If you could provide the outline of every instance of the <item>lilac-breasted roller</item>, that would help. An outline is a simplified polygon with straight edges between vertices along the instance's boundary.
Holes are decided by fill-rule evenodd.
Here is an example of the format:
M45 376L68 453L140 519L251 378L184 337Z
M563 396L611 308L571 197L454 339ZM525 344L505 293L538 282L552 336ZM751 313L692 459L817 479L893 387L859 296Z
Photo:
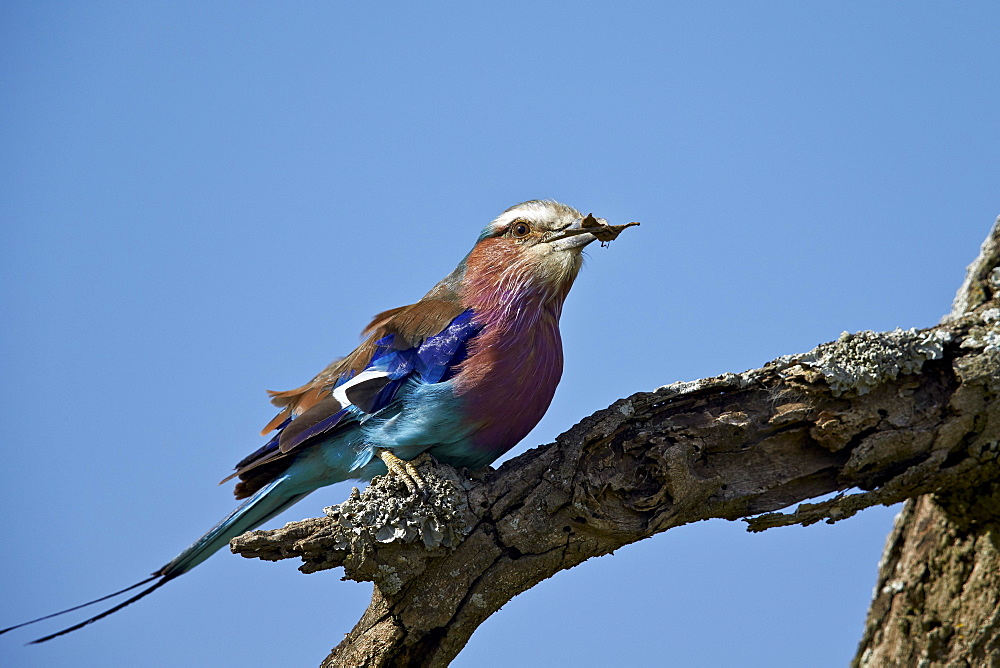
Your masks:
M612 225L554 201L530 201L511 207L486 226L468 255L418 302L378 314L363 332L364 340L351 354L330 364L306 385L293 390L271 393L273 403L282 409L261 433L276 432L265 445L237 463L235 497L246 502L146 580L94 601L6 629L0 633L111 598L156 580L153 585L99 615L33 642L42 642L77 629L121 609L198 565L236 536L257 527L318 488L348 479L368 480L387 471L402 476L411 492L422 491L423 481L409 461L425 452L452 466L474 468L490 464L526 436L548 409L561 375L563 362L559 323L563 303L581 267L583 248L595 240L609 241L628 225Z

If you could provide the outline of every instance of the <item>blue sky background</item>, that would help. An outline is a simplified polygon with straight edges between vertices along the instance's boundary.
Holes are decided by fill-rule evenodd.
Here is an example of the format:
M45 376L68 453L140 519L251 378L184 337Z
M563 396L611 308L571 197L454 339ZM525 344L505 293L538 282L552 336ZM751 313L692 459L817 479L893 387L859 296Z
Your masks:
M616 222L643 221L607 249L595 248L564 310L565 377L547 417L511 456L549 440L587 414L637 390L753 367L855 330L933 325L944 312L1000 207L1000 10L995 3L676 2L672 3L372 3L10 2L0 2L0 220L2 312L0 374L4 431L0 626L46 613L130 584L164 563L234 507L229 488L214 485L262 441L256 432L274 414L262 390L291 388L352 347L371 314L416 300L463 257L486 222L513 202L553 197ZM746 533L741 523L717 521L682 527L559 575L514 600L481 627L454 665L844 666L856 646L893 509L875 509L840 524ZM301 576L292 562L265 563L222 553L146 600L92 627L37 648L21 645L56 624L0 638L0 663L11 666L315 666L355 623L367 604L371 585L340 581L338 572ZM312 516L349 494L350 483L319 490L270 525Z

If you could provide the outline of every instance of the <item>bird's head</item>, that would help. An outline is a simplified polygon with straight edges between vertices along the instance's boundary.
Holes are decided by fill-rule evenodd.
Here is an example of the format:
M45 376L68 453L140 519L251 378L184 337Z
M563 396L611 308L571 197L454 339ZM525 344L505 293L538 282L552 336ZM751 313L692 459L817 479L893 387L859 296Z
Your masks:
M561 302L578 274L583 260L581 252L584 247L599 238L584 228L586 222L596 225L604 222L588 216L569 206L553 201L532 200L510 207L485 227L465 262L465 283L471 289L488 290L505 301L520 295L533 295L545 301L555 298Z
M548 309L558 317L561 306L582 265L582 249L595 240L611 241L626 227L639 224L609 225L605 220L586 215L569 206L549 200L533 200L510 207L485 227L473 248L453 272L439 282L421 301L457 302L465 308L474 308L486 317L496 317L508 324L523 317L536 318L541 307ZM511 313L521 314L511 321Z

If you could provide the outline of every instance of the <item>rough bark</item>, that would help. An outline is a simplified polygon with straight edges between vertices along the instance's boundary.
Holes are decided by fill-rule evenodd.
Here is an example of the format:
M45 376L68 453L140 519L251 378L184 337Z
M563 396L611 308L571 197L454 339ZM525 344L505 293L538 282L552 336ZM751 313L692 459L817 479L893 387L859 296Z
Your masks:
M1000 666L1000 481L995 478L977 486L971 482L957 489L945 489L907 502L888 540L880 565L877 584L859 649L852 665L859 667L904 666L936 667ZM994 324L992 332L984 331L979 336L996 340L996 323L1000 318L997 301L1000 290L1000 220L969 270L946 322L979 312L983 321Z
M808 353L781 357L762 368L638 393L586 418L552 443L532 450L476 478L429 461L419 463L435 486L430 504L409 495L399 481L384 477L319 518L292 523L279 530L250 532L231 541L234 552L268 560L301 558L306 573L343 566L347 578L375 583L372 602L361 620L323 662L324 666L446 665L464 646L475 629L509 599L559 571L674 527L708 518L745 519L752 531L782 525L841 520L871 505L890 504L932 492L956 494L993 483L1000 472L1000 312L1000 270L995 256L961 314L931 329L847 334ZM774 511L833 492L837 496L784 513ZM990 237L1000 243L1000 222Z

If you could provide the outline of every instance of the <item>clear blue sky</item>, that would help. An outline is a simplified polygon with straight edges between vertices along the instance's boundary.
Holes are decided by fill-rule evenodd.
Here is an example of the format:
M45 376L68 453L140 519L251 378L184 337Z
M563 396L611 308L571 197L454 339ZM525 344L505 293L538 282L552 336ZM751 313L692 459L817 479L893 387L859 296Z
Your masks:
M414 301L464 255L485 223L513 202L552 197L615 222L643 221L607 249L595 248L566 306L562 325L567 359L563 383L545 420L512 455L544 442L619 397L672 382L750 368L855 330L933 325L944 312L1000 207L1000 10L995 3L682 2L678 3L374 3L7 2L0 3L0 198L3 475L2 625L71 605L136 581L164 563L235 506L229 488L214 485L262 441L256 432L274 414L262 391L294 387L352 346L374 312ZM876 509L843 523L747 534L742 524L716 521L680 528L559 575L511 602L477 632L455 665L843 666L854 651L894 509ZM364 612L371 585L340 581L338 572L301 576L292 562L271 564L223 553L134 607L74 635L25 649L30 632L0 638L0 663L12 666L315 666ZM271 525L317 514L348 495L350 483L315 492Z

